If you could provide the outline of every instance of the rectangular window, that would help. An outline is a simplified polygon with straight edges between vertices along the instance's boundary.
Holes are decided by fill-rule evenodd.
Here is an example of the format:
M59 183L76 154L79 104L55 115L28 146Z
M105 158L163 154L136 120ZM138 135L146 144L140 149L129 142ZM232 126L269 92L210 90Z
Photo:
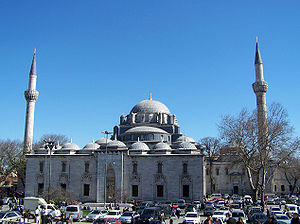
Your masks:
M89 173L89 164L90 166L89 162L85 162L85 173Z
M44 183L39 183L38 186L38 194L41 195L43 193L44 189Z
M183 197L189 197L189 185L183 185Z
M157 185L157 197L163 197L163 185Z
M44 171L44 162L39 162L39 167L40 173L43 173Z
M228 168L225 169L226 175L230 174L229 173Z
M277 192L277 185L274 185L274 191Z
M160 175L162 172L162 163L158 163L158 171L157 171Z
M138 197L138 185L132 185L132 197Z
M292 187L293 189L292 185L289 185L289 191L292 191Z
M84 190L83 195L85 196L89 196L90 190L90 185L88 184L84 184Z
M206 168L206 175L209 175L209 168Z
M62 161L61 166L61 170L64 174L66 171L66 162L64 161Z
M133 163L133 174L137 174L137 163Z
M216 168L216 175L219 175L219 168Z
M186 174L188 173L187 168L187 164L185 162L183 165L183 173Z
M285 186L283 185L281 185L281 191L284 192L285 190Z
M61 189L62 191L66 191L66 184L62 183L61 185Z

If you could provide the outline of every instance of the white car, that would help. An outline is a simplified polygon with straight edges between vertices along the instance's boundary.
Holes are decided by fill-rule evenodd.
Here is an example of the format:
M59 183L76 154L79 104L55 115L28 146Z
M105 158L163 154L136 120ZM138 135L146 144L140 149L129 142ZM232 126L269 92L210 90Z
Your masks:
M187 212L185 215L184 219L183 217L183 222L188 223L199 224L201 223L200 218L200 217L197 212Z
M212 218L212 219L216 218L222 220L224 222L226 220L226 216L228 213L228 212L220 210L216 210L213 215Z
M61 216L61 212L57 206L53 204L47 204L46 207L47 207L45 211L45 214L48 215L48 214L52 216L53 217L59 217Z
M247 223L247 218L243 210L239 209L236 209L232 210L232 216L237 222L239 217L240 217L242 218L244 223Z
M95 209L86 216L86 220L87 222L91 222L94 221L94 220L105 216L106 213L107 215L107 211L105 210L101 210Z
M280 214L276 215L276 217L277 223L284 224L290 224L291 223L291 219L286 215L282 214L281 215Z
M106 218L112 218L119 219L121 216L121 211L119 210L111 210L103 217Z
M15 221L15 222L23 220L22 219L22 217L18 212L14 211L1 211L0 214L0 223L3 223L7 222L7 223Z

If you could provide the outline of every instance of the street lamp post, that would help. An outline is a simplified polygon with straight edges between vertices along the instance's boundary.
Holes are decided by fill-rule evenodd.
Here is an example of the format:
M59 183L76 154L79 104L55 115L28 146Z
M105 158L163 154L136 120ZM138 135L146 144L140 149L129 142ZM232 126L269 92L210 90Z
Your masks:
M55 146L55 142L50 140L50 139L47 141L44 140L45 144L45 150L46 148L49 152L49 173L48 188L48 201L49 199L50 190L51 186L51 157L52 151Z
M108 131L107 131L103 131L101 132L105 135L106 143L105 158L105 166L104 181L104 210L106 207L106 200L107 194L106 196L107 192L106 188L107 182L107 145L108 135L113 133Z

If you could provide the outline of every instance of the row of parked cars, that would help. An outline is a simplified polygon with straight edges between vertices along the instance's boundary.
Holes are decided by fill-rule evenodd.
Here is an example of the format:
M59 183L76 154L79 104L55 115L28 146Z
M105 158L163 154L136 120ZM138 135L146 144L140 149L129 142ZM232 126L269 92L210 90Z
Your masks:
M245 224L247 222L252 224L262 223L267 220L267 216L271 216L275 222L283 224L290 224L291 219L294 213L299 213L299 206L296 204L288 204L268 205L268 209L264 212L261 207L256 204L253 204L251 196L247 195L243 197L235 196L225 201L222 197L214 197L210 199L206 202L205 207L203 214L206 216L210 215L214 219L220 220L220 223L226 221L228 213L231 213L231 216L237 220L240 216L243 220ZM299 199L295 198L295 202Z

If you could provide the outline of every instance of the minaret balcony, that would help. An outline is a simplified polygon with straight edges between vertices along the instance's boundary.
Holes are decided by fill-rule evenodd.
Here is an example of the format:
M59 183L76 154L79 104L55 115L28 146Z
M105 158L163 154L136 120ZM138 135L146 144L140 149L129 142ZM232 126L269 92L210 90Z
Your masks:
M264 81L258 81L254 83L253 82L252 86L255 93L261 93L259 92L266 93L268 88L268 83Z
M36 101L38 97L39 93L38 91L34 90L27 90L24 92L25 98L27 101Z

